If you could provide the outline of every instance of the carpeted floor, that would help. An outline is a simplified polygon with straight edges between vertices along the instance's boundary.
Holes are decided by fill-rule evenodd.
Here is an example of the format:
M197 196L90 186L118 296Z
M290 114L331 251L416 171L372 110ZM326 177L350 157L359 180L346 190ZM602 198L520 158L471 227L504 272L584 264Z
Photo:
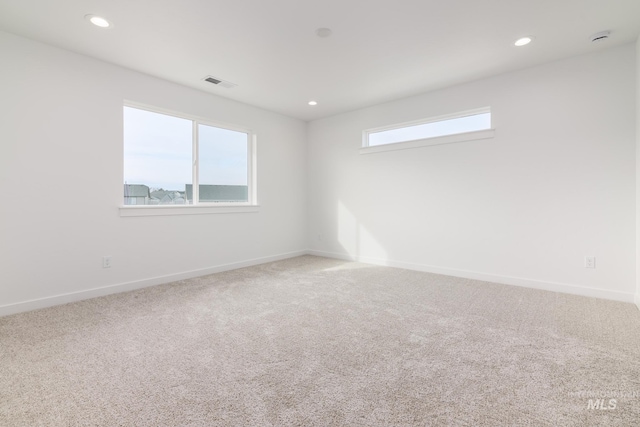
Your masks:
M377 266L307 256L11 316L0 319L0 426L546 426L640 426L640 313L634 305Z

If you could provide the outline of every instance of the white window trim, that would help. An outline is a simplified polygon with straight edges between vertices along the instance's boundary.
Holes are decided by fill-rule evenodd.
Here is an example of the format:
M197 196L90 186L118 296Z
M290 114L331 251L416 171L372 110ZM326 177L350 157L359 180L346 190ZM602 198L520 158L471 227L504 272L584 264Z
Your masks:
M199 205L129 205L119 207L119 213L121 217L159 216L182 215L205 214L251 213L259 212L260 205L237 204L229 205L212 206L209 204L201 204Z
M363 131L363 143L360 149L360 154L370 154L374 153L407 149L452 143L493 138L495 133L493 126L489 129L485 129L477 131L459 133L448 135L384 144L369 146L369 138L370 134L391 130L414 126L485 113L491 113L490 106L471 110L419 120L370 129Z
M190 214L237 213L244 213L259 212L259 207L257 197L256 148L256 133L249 128L216 121L206 118L182 113L129 100L124 100L123 106L171 116L192 121L193 126L192 135L193 162L192 166L193 176L193 183L198 182L198 124L200 124L248 134L248 172L247 181L249 185L247 202L233 203L205 202L198 202L199 185L192 185L192 197L195 203L191 205L127 205L121 204L119 208L120 216L126 217L137 216L156 216Z

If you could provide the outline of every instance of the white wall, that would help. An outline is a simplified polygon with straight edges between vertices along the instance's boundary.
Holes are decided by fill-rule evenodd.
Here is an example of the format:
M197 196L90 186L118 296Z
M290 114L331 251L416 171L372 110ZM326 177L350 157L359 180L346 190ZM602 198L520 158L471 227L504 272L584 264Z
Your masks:
M298 254L310 246L315 253L595 296L631 301L635 292L640 300L640 281L635 285L635 154L640 115L636 109L635 79L640 80L640 62L632 45L553 63L308 123L184 87L66 51L0 32L0 178L3 206L0 213L0 315ZM120 218L122 179L122 101L126 99L251 128L258 133L259 213ZM488 105L492 107L496 132L495 139L359 156L362 130ZM596 270L582 267L585 254L597 256ZM113 268L102 269L102 255L113 255Z
M310 245L315 254L355 259L448 274L632 302L635 291L635 46L628 45L556 62L311 122L308 131ZM491 106L496 135L493 139L363 155L359 154L363 130L477 108ZM597 269L584 269L584 256L597 256Z
M0 315L137 287L217 270L229 265L238 266L296 254L307 249L306 198L306 123L174 84L99 61L5 33L0 33L2 60L0 71L0 175L2 205L0 216ZM123 150L122 141L122 107L125 99L251 128L258 134L258 185L260 212L255 213L120 218L118 208L122 203ZM111 269L102 269L103 255L113 256ZM113 285L123 285L96 291L89 290Z

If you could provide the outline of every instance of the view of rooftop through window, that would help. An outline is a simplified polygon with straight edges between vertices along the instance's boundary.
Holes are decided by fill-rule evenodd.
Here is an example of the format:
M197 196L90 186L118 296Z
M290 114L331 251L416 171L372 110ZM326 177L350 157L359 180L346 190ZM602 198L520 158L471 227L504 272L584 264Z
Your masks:
M194 167L197 167L198 174L195 178L199 183L198 202L248 202L249 140L247 133L197 123L197 139L193 139L193 125L194 121L165 114L124 106L124 205L193 204ZM198 162L193 162L195 143L198 153Z

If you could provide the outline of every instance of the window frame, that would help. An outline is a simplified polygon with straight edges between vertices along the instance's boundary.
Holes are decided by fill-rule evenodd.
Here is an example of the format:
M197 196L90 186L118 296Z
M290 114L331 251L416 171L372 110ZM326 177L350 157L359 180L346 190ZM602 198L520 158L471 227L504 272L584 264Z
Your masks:
M192 204L176 205L125 205L122 197L119 208L121 216L146 216L192 214L228 213L258 212L256 160L256 146L257 136L255 132L247 127L222 122L203 117L192 115L124 99L122 106L146 111L191 121L192 125ZM204 125L247 134L247 202L199 202L199 144L198 125ZM124 119L123 117L122 161L124 167Z
M365 154L430 146L459 142L494 138L495 130L493 126L493 114L490 107L480 108L469 110L417 120L368 129L363 131L362 147L360 149L360 154ZM389 143L376 145L369 145L369 138L371 134L421 125L487 113L491 115L489 128L475 131L462 132L451 134Z

